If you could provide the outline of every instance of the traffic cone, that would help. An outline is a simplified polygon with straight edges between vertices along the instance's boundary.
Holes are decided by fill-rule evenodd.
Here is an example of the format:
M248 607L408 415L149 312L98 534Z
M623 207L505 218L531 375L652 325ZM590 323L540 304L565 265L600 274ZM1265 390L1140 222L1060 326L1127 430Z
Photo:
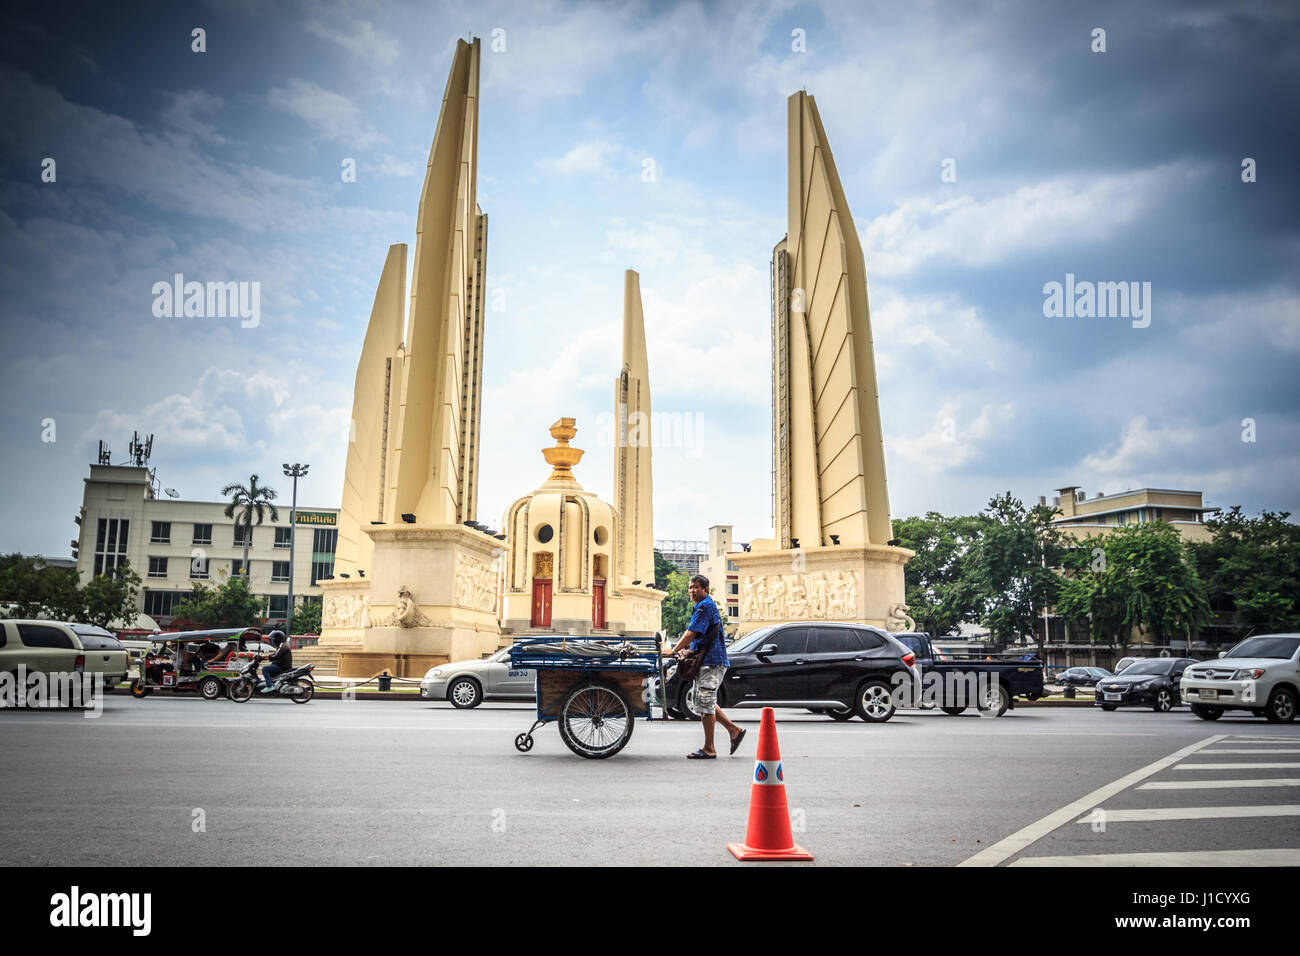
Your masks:
M756 756L756 762L745 844L728 844L728 848L740 861L770 860L813 860L813 856L793 841L773 709L763 707Z

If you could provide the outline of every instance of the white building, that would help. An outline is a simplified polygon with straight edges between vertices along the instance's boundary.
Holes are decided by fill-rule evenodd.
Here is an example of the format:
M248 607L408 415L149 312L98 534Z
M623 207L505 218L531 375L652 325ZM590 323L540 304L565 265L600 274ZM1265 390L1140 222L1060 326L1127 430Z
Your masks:
M93 465L85 483L76 566L82 583L127 561L141 578L141 610L165 626L173 619L172 607L189 594L194 581L212 585L242 570L243 541L234 519L225 517L226 502L191 501L156 497L148 467ZM253 525L249 559L250 591L265 599L264 615L275 620L287 614L290 571L290 503L276 501L279 522L271 522L268 513L262 525ZM316 582L332 576L337 538L338 508L298 507L292 589L298 605L303 597L318 597L322 593Z

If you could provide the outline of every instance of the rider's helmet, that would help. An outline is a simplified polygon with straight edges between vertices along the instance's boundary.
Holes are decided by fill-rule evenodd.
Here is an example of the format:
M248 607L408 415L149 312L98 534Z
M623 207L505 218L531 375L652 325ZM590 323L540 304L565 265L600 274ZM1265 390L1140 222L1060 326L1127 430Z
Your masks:
M285 639L285 636L283 632L279 630L274 630L268 635L268 639L274 646L279 647Z

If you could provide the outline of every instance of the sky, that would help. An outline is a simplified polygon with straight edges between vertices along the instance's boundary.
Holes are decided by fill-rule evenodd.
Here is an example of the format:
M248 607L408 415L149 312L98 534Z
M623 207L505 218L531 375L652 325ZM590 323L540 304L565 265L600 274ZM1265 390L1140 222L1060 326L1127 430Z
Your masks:
M123 463L132 431L153 434L158 483L187 499L218 500L221 486L256 473L289 498L281 462L309 462L300 503L339 505L356 363L388 244L412 244L422 177L456 40L483 38L478 199L489 220L479 520L496 528L506 507L545 480L549 424L571 415L586 455L574 472L588 490L612 498L614 380L620 370L623 270L640 272L654 409L665 425L654 451L655 537L704 539L711 524L733 524L738 541L770 536L770 252L786 231L785 98L803 88L816 98L865 254L892 515L974 512L1007 489L1030 503L1064 485L1107 494L1145 486L1203 491L1210 505L1300 512L1300 271L1299 10L1290 3L868 3L214 2L30 5L0 33L0 325L1 551L68 556L83 482L102 438ZM259 283L259 319L156 316L153 286L179 272L188 280ZM1128 282L1150 290L1146 318L1048 315L1046 287L1074 282Z

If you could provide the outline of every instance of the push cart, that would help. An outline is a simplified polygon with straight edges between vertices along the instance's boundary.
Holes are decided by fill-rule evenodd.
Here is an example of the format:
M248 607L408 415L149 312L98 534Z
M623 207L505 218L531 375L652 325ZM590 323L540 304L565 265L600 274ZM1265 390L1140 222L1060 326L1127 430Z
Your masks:
M530 638L515 640L510 653L511 667L536 670L537 719L529 730L516 736L515 747L523 753L532 749L534 732L545 723L556 721L562 741L573 753L588 759L603 759L618 753L631 738L636 717L654 720L652 700L664 687L660 637L605 640Z

